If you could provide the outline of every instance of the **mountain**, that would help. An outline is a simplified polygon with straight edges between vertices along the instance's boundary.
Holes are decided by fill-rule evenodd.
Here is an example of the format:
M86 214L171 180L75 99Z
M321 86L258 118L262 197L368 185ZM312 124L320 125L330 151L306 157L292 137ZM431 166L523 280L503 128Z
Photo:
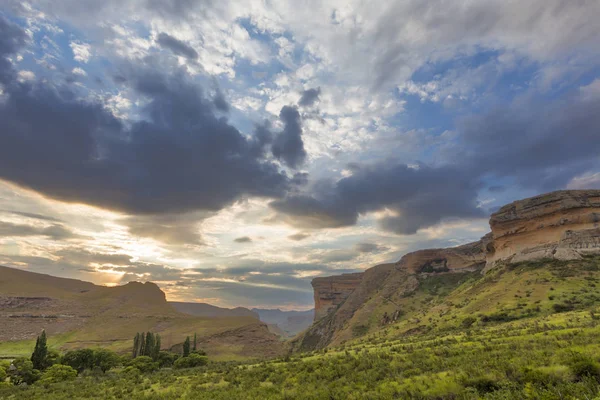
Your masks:
M232 309L224 308L204 303L176 302L169 302L170 305L180 312L186 314L203 317L251 317L259 320L259 315L256 313L244 307L237 307Z
M210 316L194 316L177 311L175 307L167 302L164 292L154 283L131 282L122 286L110 287L99 286L83 281L61 278L0 266L0 356L10 356L30 353L34 339L44 328L50 336L50 345L63 349L90 347L105 347L124 352L130 349L135 332L152 331L161 335L164 349L183 343L186 336L198 335L198 341L206 352L215 359L262 358L281 354L284 350L279 338L268 330L267 325L257 320L256 316L247 310L243 316L241 310L233 311L227 316L217 318Z
M576 191L559 191L514 202L499 209L490 219L491 233L483 237L480 241L452 248L420 250L403 256L398 262L376 266L358 274L316 278L312 282L315 293L315 321L309 329L293 341L294 348L301 350L312 350L340 344L372 332L385 331L390 324L409 333L443 327L451 328L463 319L476 316L486 321L497 319L515 319L538 313L549 313L561 308L572 309L587 306L596 300L588 294L600 274L600 190L580 190Z
M314 314L314 310L300 311L285 311L278 309L263 309L253 308L252 311L258 314L260 318L260 320L270 325L278 327L271 330L274 332L283 332L283 337L292 337L308 328L312 323Z

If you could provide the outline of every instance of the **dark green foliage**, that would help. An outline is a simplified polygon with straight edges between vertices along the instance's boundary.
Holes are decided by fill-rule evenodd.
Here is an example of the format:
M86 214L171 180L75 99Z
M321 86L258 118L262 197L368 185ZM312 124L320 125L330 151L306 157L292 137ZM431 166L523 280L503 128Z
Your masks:
M107 349L95 349L93 356L93 367L98 368L105 373L109 370L116 367L120 364L120 357L115 353Z
M205 356L202 356L198 354L192 353L188 357L184 357L180 358L175 361L173 366L177 369L190 368L199 367L207 364L209 359Z
M142 355L150 357L152 357L152 356L154 352L154 348L155 344L154 343L154 337L153 333L149 332L146 333L146 338L145 342L144 351Z
M194 332L193 348L192 350L195 351L197 350L197 334L195 333Z
M464 328L469 328L476 322L476 318L471 316L464 318L462 322L461 321L461 326Z
M573 373L577 379L581 380L587 377L597 379L595 380L600 380L600 364L592 359L586 358L582 358L572 362L571 369Z
M140 347L140 343L141 337L140 339L140 334L139 332L135 335L134 339L132 353L132 358L136 358L138 355Z
M146 339L145 334L143 331L140 335L140 347L137 355L140 356L145 355L145 347Z
M564 312L573 310L575 308L573 304L563 303L555 303L557 304L553 304L552 307L555 312Z
M479 377L473 378L466 379L460 383L462 383L464 387L471 387L477 390L478 394L484 394L493 392L499 389L500 385L493 379L488 377Z
M185 340L183 344L183 357L188 357L190 354L190 339L188 335Z
M131 360L128 366L138 369L140 372L145 373L153 372L159 369L159 365L158 362L153 362L152 358L147 356L140 356L132 360Z
M91 369L95 366L94 353L93 349L81 349L77 350L69 351L64 354L61 360L61 364L70 366L74 369L79 373L83 372L86 369Z
M163 351L161 351L158 356L157 360L160 368L171 367L172 367L176 360L180 357L179 354Z
M157 361L161 348L161 338L159 334L157 334L156 333L154 346L152 354L152 359L155 361Z
M364 335L368 332L369 328L367 325L361 324L360 325L356 325L352 327L352 333L354 337L359 337Z
M46 333L43 329L41 335L37 337L36 344L33 353L31 357L31 361L33 364L33 368L40 370L47 368L46 361L46 357L48 353Z

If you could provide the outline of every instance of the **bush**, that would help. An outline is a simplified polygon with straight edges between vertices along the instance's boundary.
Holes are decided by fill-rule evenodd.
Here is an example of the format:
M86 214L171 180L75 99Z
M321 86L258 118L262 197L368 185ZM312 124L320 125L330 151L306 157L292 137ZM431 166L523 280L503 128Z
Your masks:
M0 382L3 382L7 377L7 375L5 370L1 365L0 368Z
M180 356L178 354L164 351L161 351L158 356L158 359L159 367L162 368L168 367L172 367L179 357Z
M182 357L175 361L174 366L175 369L192 368L202 366L208 364L208 359L206 356L202 356L197 354L191 354L187 357Z
M464 318L461 324L462 327L464 328L468 328L472 326L476 321L476 318L471 316Z
M77 375L77 371L73 368L67 365L55 364L47 369L42 375L39 383L46 384L56 383L75 379Z
M9 373L10 381L15 385L28 384L32 384L38 380L40 376L40 371L33 368L33 363L27 358L21 357L13 360L11 368L9 368Z
M561 303L557 303L552 305L553 310L558 313L563 312L571 311L574 310L575 307L571 304Z
M142 373L146 373L153 372L159 369L159 365L158 362L153 362L152 358L148 356L140 356L130 361L128 366L138 369Z
M465 387L471 387L476 389L479 394L484 394L493 392L499 389L500 385L494 380L488 377L477 377L475 378L466 379L461 383Z
M591 377L600 380L600 364L592 360L588 359L581 359L576 361L571 365L571 369L573 373L578 380L581 380L585 377Z

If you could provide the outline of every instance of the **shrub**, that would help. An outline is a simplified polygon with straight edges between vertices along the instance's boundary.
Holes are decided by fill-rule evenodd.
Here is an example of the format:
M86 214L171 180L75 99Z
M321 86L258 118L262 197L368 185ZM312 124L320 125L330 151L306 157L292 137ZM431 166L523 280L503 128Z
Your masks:
M162 368L168 367L172 367L179 357L179 354L163 351L161 351L158 356L158 359L159 367Z
M77 371L70 366L66 365L55 364L47 369L42 375L39 383L46 384L56 383L75 379L77 375Z
M478 393L482 394L494 392L500 388L500 385L494 380L488 377L478 377L474 378L471 378L463 380L462 385L465 387L471 387L476 389Z
M94 352L93 362L94 366L100 369L104 373L120 364L120 357L115 353L109 350L105 349L95 349Z
M472 326L476 321L476 318L471 316L464 318L461 324L462 327L464 328L468 328Z
M208 364L208 359L206 356L202 356L197 354L190 354L190 356L177 359L174 363L174 368L180 369L187 368L192 368L202 366Z
M591 377L600 380L600 364L592 360L588 359L581 359L576 361L571 365L571 369L573 373L578 380L581 380L585 377Z
M153 362L152 358L148 356L141 356L134 359L129 362L129 366L133 367L139 370L140 372L145 373L153 372L159 369L159 365L158 362Z
M575 308L572 304L562 303L557 303L552 305L553 310L558 313L563 312L565 312L573 310Z

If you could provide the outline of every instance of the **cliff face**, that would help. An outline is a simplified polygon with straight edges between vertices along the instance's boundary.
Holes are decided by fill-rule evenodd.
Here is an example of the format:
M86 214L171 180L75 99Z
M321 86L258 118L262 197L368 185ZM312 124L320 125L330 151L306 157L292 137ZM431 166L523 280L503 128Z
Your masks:
M392 302L392 296L409 295L419 287L419 280L433 275L456 274L480 270L484 273L499 263L514 263L531 260L553 258L563 260L579 259L586 254L600 253L600 190L580 190L576 191L559 191L514 202L503 207L490 217L491 232L476 242L452 248L419 250L405 255L396 263L377 266L360 273L313 279L312 283L315 293L315 323L297 342L297 347L305 350L324 347L340 338L338 334L355 315L367 316L378 304Z
M322 318L339 305L358 287L363 277L363 273L354 273L350 274L344 274L336 276L314 278L311 283L314 290L315 311L314 320L316 321Z
M600 190L578 190L576 191L559 191L514 202L503 207L491 216L490 221L492 232L493 244L486 257L486 271L502 261L515 263L530 260L554 258L563 260L578 259L584 255L600 251Z

